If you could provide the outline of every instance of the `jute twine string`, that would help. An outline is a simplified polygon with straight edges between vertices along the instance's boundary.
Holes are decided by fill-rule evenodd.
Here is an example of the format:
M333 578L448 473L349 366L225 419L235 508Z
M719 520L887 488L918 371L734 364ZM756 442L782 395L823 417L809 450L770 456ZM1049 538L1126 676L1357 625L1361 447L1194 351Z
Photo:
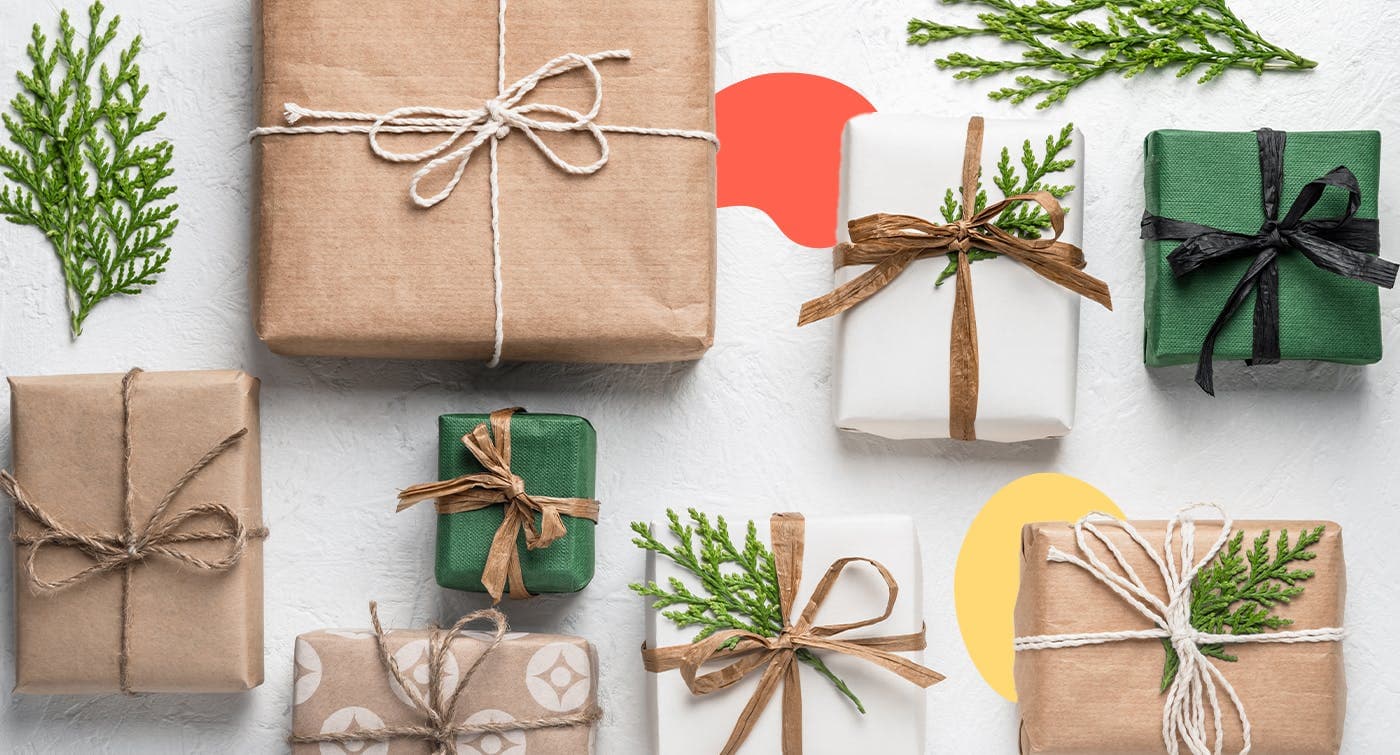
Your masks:
M11 539L16 545L29 547L21 568L33 592L50 595L119 569L122 575L118 669L120 691L133 694L130 676L130 638L133 621L131 606L132 575L137 566L155 556L172 559L200 571L212 573L230 570L243 559L250 540L268 537L266 527L248 527L243 517L224 504L205 502L170 515L169 509L182 490L206 468L248 434L244 427L227 436L192 464L163 495L139 528L134 520L134 491L131 482L131 405L140 369L131 369L122 380L122 508L123 530L120 535L83 533L60 522L35 503L11 473L0 470L0 490L13 499L18 512L40 526L39 535L19 535L18 518ZM74 548L92 559L93 564L77 572L53 580L40 577L36 561L45 547ZM222 558L211 560L194 555L180 547L187 542L228 542L229 548ZM219 526L209 530L181 531L186 522L203 516L219 520Z
M554 167L571 175L592 175L609 163L611 150L606 133L704 140L718 147L718 139L711 131L597 124L604 96L603 78L595 64L605 60L630 60L630 49L610 50L587 55L571 53L560 55L511 85L506 86L506 16L508 0L499 0L497 56L498 94L472 109L456 109L426 106L401 107L384 114L309 109L292 102L284 106L287 125L260 127L250 134L254 138L276 135L340 134L367 134L371 151L380 158L394 163L426 163L413 174L409 188L410 199L419 207L430 208L447 199L456 188L477 148L489 143L489 178L493 259L494 341L490 367L500 365L504 341L503 292L499 197L498 143L513 131L521 132ZM592 78L594 97L588 112L548 103L521 103L541 81L582 69ZM541 138L540 133L578 132L587 134L598 148L598 156L592 163L576 164L560 156ZM446 133L444 140L426 149L414 152L398 152L383 147L381 134ZM424 179L446 166L453 170L443 189L425 198L418 189ZM319 121L312 125L298 125L303 119Z
M1192 584L1198 572L1213 560L1231 537L1233 523L1222 507L1214 504L1196 504L1181 509L1168 524L1160 555L1131 524L1099 512L1088 514L1075 524L1076 543L1083 558L1050 547L1047 561L1071 564L1086 571L1154 624L1152 629L1028 636L1015 638L1014 647L1017 652L1057 649L1145 639L1169 640L1181 663L1165 697L1162 725L1163 742L1169 755L1179 755L1182 743L1191 755L1222 755L1224 733L1220 695L1222 691L1242 721L1242 755L1248 755L1252 747L1251 725L1242 701L1222 671L1200 650L1200 645L1227 644L1339 642L1345 638L1342 627L1249 634L1211 634L1199 632L1191 625ZM1098 528L1100 524L1119 528L1153 561L1166 585L1166 601L1153 594L1124 557L1122 551ZM1195 510L1211 509L1221 518L1221 534L1202 558L1195 559ZM1121 573L1101 559L1088 543L1091 536L1108 551ZM1180 542L1177 559L1171 557L1179 531ZM1210 729L1207 722L1207 708L1210 712Z
M836 246L835 266L874 265L870 269L827 294L804 303L799 316L799 327L840 314L877 294L907 270L916 259L953 254L957 263L956 288L950 335L949 438L975 441L980 373L976 320L968 253L975 247L1012 258L1047 280L1112 309L1108 285L1082 271L1086 264L1082 249L1058 240L1064 229L1065 212L1053 194L1043 191L1011 196L979 212L975 210L985 127L982 117L973 117L969 122L962 169L962 218L952 223L939 224L915 216L878 213L849 221L850 242ZM1021 202L1034 202L1047 212L1054 235L1047 239L1022 239L994 225L1004 211Z
M426 697L400 668L390 649L377 612L377 603L371 602L370 613L381 663L390 677L408 697L412 705L425 719L425 723L396 725L345 732L334 732L288 737L291 744L385 742L402 739L418 740L435 744L434 755L457 755L459 737L476 734L513 732L592 725L602 717L602 710L594 705L573 713L505 721L469 723L455 721L462 695L483 663L503 640L509 628L505 616L495 609L484 609L463 616L446 631L432 624L429 641L427 693ZM494 630L486 648L461 674L457 684L445 697L442 690L446 660L451 653L451 643L471 624L478 621L491 622Z
M494 411L487 422L479 425L462 438L463 445L485 470L451 479L414 485L399 492L398 512L426 500L435 499L438 514L451 514L504 505L505 515L493 538L481 580L496 604L500 601L508 585L510 597L517 599L532 597L525 585L517 542L523 531L527 550L547 548L568 533L561 516L587 519L597 523L600 503L593 499L553 497L527 494L523 480L511 470L511 417L524 410L517 407ZM536 529L535 516L541 517L540 527Z

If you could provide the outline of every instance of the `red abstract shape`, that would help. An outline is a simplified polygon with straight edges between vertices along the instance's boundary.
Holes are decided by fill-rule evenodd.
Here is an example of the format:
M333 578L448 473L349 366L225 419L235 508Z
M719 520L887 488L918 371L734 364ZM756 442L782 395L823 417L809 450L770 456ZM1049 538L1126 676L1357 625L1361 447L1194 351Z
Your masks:
M765 212L791 241L813 248L834 246L839 183L841 136L845 123L853 116L876 110L864 97L844 84L819 76L796 73L776 73L752 77L725 88L716 95L717 132L721 142L717 168L718 207L749 206Z

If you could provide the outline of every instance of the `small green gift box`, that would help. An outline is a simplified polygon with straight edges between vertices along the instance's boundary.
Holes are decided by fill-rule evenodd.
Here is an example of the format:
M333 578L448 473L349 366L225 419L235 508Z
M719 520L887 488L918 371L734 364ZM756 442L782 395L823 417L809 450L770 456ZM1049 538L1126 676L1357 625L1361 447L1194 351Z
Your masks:
M1144 239L1146 244L1145 361L1150 367L1198 362L1197 382L1211 392L1211 358L1246 360L1256 364L1288 360L1320 360L1352 364L1371 364L1382 358L1378 286L1393 286L1396 266L1380 259L1377 221L1380 135L1373 131L1283 133L1266 129L1257 132L1223 133L1173 130L1155 131L1146 138Z
M582 591L594 575L594 540L598 506L595 496L596 432L586 418L556 414L530 414L513 408L489 414L450 414L439 417L439 482L413 486L400 493L400 510L424 500L437 499L438 520L435 574L441 587L491 594L497 602L504 593L519 599L534 593L564 593Z

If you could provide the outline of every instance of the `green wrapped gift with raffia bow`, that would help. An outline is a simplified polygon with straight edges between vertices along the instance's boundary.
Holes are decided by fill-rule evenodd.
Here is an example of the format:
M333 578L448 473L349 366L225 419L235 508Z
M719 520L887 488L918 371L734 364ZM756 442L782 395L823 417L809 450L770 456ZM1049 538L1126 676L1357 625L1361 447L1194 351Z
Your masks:
M1380 135L1373 131L1321 132L1281 132L1264 129L1257 132L1221 133L1171 130L1151 132L1146 141L1144 240L1146 245L1145 358L1149 367L1197 362L1197 383L1213 393L1211 361L1215 358L1266 364L1284 360L1316 360L1366 365L1382 358L1378 287L1392 287L1396 266L1379 258L1378 203Z
M450 414L439 417L440 449L438 482L415 485L399 493L399 511L425 500L436 500L438 527L435 570L437 581L442 587L490 594L496 603L507 593L513 598L527 598L533 593L567 593L582 590L594 575L594 537L599 505L595 496L596 433L588 421L580 417L555 414L529 414L514 408L485 414Z

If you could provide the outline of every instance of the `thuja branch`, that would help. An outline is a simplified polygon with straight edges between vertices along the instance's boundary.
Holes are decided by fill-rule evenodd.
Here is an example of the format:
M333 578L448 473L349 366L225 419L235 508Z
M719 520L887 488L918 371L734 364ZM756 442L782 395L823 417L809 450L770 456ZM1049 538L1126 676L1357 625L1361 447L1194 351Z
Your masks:
M674 511L667 510L668 527L673 546L660 541L648 523L633 522L634 545L671 561L700 581L698 590L674 576L661 585L654 581L629 585L632 590L653 600L652 606L682 629L697 628L696 642L723 630L741 630L767 637L777 637L784 628L776 567L772 552L758 539L756 525L749 521L742 547L735 545L724 517L716 517L713 522L703 513L690 508L687 521ZM866 709L856 695L825 664L819 656L804 648L796 651L796 658L826 678L864 714Z
M932 20L912 19L907 26L909 44L926 45L956 39L995 37L1021 48L1019 58L989 59L958 51L936 60L938 68L953 71L956 79L972 80L1001 75L1014 75L1014 84L988 92L991 99L1020 103L1036 97L1038 109L1064 101L1072 90L1107 74L1131 78L1152 69L1172 68L1179 79L1199 72L1198 83L1207 83L1231 69L1245 69L1261 75L1267 71L1312 69L1316 63L1263 38L1230 9L1224 0L1033 0L940 0L944 5L972 5L984 7L977 26L954 25Z
M164 113L144 118L142 108L149 91L136 60L142 46L139 35L117 54L115 71L100 60L118 34L119 16L103 23L104 6L98 1L89 8L87 32L81 36L65 10L60 16L58 35L52 44L36 23L26 50L33 69L16 73L22 87L2 119L14 148L0 146L0 171L9 183L0 190L0 214L13 223L35 227L44 233L59 260L64 278L72 333L77 338L95 304L114 295L133 295L154 284L171 256L168 243L178 223L173 217L177 205L167 202L177 189L165 181L172 175L173 150L169 142L143 140L164 120Z

